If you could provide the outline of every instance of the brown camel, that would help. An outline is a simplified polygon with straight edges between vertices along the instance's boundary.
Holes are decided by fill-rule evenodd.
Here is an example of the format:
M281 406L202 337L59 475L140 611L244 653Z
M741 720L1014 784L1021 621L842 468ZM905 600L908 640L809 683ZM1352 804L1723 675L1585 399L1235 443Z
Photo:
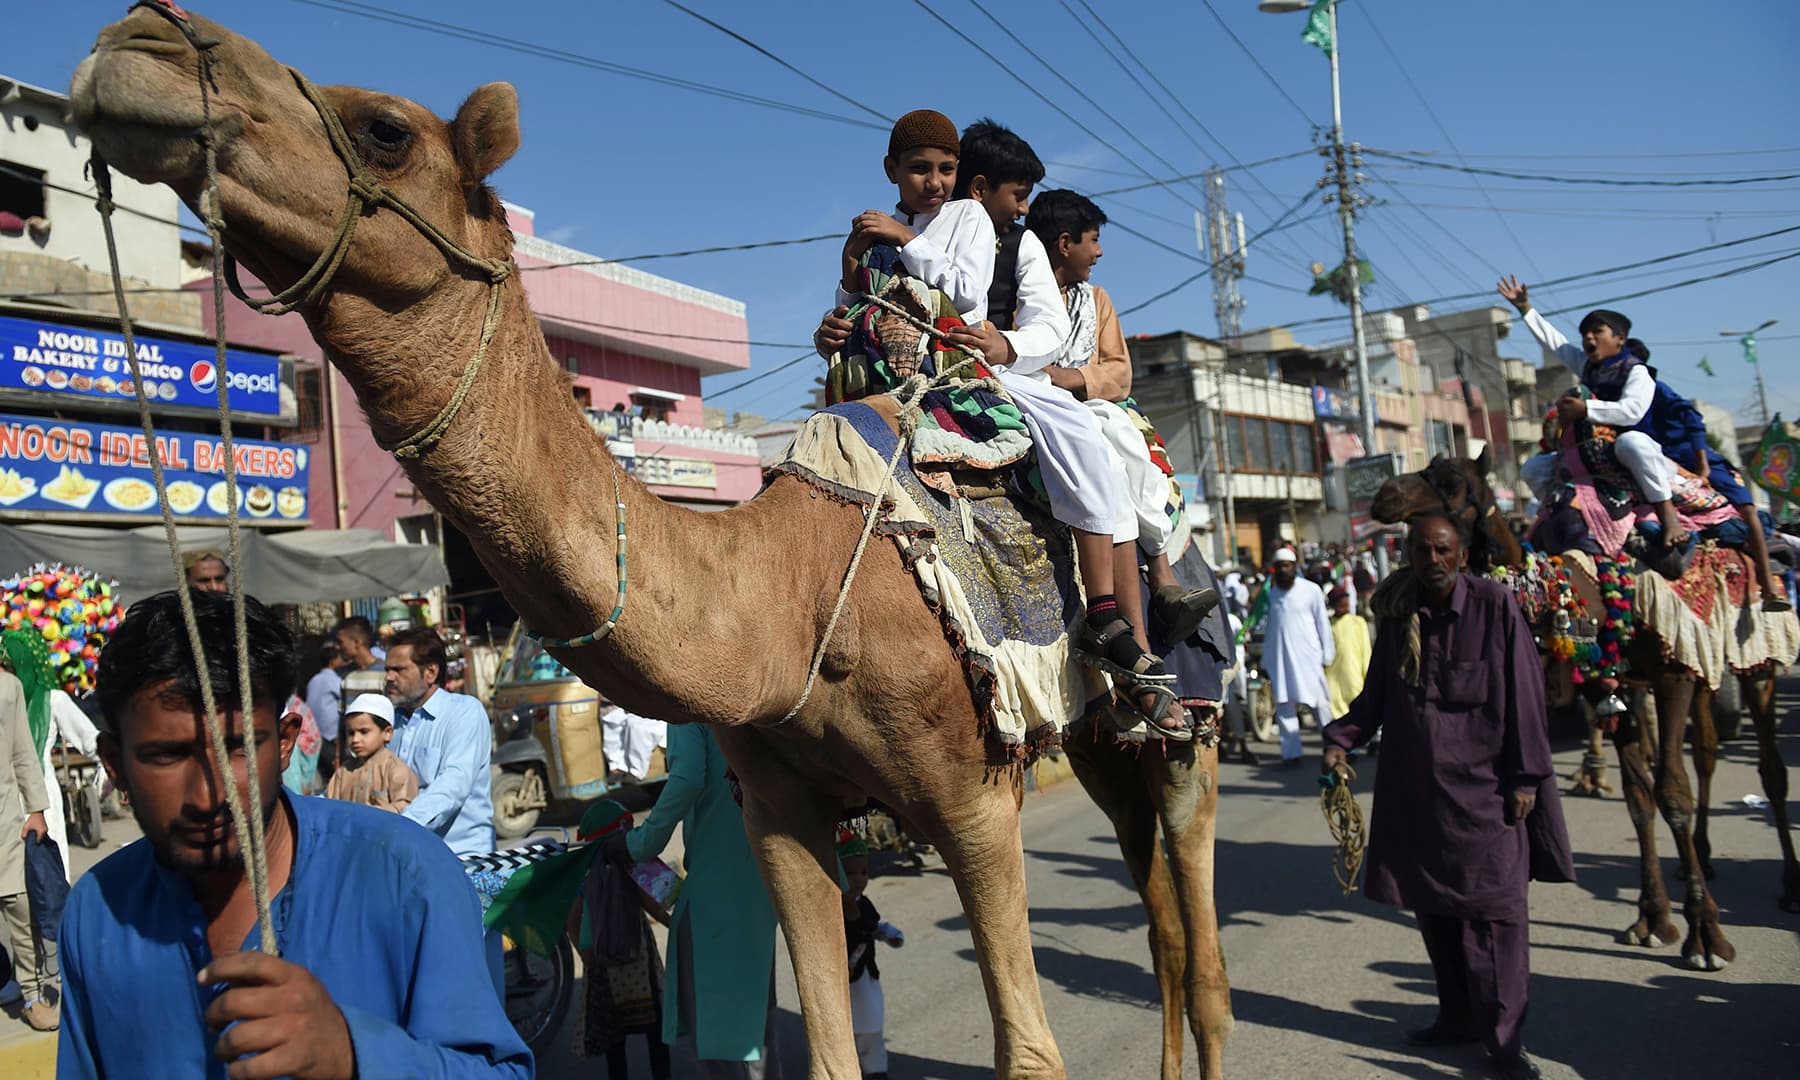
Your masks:
M1641 881L1638 919L1623 932L1626 942L1654 947L1674 942L1680 935L1673 923L1655 846L1655 814L1659 808L1673 833L1685 891L1684 910L1689 929L1682 947L1683 957L1695 968L1719 971L1736 957L1719 924L1718 909L1706 882L1714 876L1707 839L1707 809L1718 744L1712 714L1713 691L1691 671L1667 661L1654 629L1640 625L1625 653L1631 682L1647 688L1655 713L1646 711L1643 690L1635 693L1615 732L1625 801L1639 839ZM1478 532L1471 569L1523 564L1523 550L1497 509L1486 479L1486 456L1480 461L1440 458L1422 471L1389 480L1378 493L1371 512L1381 521L1401 521L1421 513L1450 510ZM1800 867L1787 823L1788 778L1775 738L1774 665L1767 664L1736 675L1757 733L1760 776L1773 810L1783 858L1781 908L1800 912ZM1601 611L1598 584L1571 563L1569 577L1590 611ZM1688 720L1695 724L1693 751L1699 782L1698 800L1690 790L1682 752ZM1591 704L1605 694L1596 679L1584 684ZM1566 680L1566 673L1550 672L1552 684Z
M996 1069L1004 1077L1063 1077L1064 1068L1046 1021L1031 950L1019 823L1021 772L991 766L962 669L892 544L870 544L806 707L781 723L801 695L863 525L863 515L792 478L777 478L752 502L724 514L701 514L665 505L622 471L570 401L515 275L484 275L428 238L390 205L362 212L327 289L299 309L332 363L346 375L380 443L394 448L462 402L436 443L402 464L415 487L463 533L525 622L543 634L570 639L601 627L616 603L615 490L629 528L629 601L614 633L593 644L551 650L567 667L629 709L673 721L711 723L742 784L746 827L789 943L816 1078L856 1079L833 827L846 809L873 797L895 809L941 851L967 913L994 1024ZM409 100L350 87L319 87L317 109L301 78L250 40L168 5L141 4L102 33L71 88L76 119L111 165L144 182L165 183L198 210L206 180L201 134L209 133L217 150L225 249L274 290L302 280L345 221L347 164L330 144L322 110L336 117L367 172L459 250L503 268L514 245L499 200L484 180L518 148L516 93L505 83L478 88L448 124ZM1188 816L1170 814L1174 876L1188 897L1184 978L1206 1076L1216 1076L1231 1013L1211 910L1211 771L1217 758L1205 755L1203 799L1193 785L1171 784L1166 806L1194 807ZM465 400L452 395L489 323L494 334ZM203 120L198 43L210 59L210 130Z

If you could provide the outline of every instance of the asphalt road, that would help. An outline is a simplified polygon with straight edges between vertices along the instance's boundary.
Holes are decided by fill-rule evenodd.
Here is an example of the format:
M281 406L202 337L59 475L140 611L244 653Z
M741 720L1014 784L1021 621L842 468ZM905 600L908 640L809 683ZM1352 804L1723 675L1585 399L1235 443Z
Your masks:
M1800 922L1775 907L1780 862L1770 814L1741 804L1743 795L1760 791L1750 740L1725 745L1714 791L1715 890L1740 959L1723 974L1690 971L1675 949L1647 950L1618 944L1616 932L1634 918L1637 848L1620 799L1566 801L1579 884L1533 887L1532 1008L1525 1038L1549 1077L1766 1077L1800 1075ZM1429 968L1410 916L1340 892L1329 874L1329 845L1310 769L1223 767L1217 890L1237 1024L1225 1055L1228 1076L1449 1077L1484 1074L1479 1048L1423 1053L1403 1046L1401 1031L1430 1021L1435 1005ZM1024 821L1036 957L1050 1021L1072 1078L1153 1077L1160 1061L1158 1009L1142 914L1104 820L1074 782L1027 797ZM921 874L891 868L872 883L870 896L885 917L907 933L904 949L882 951L892 1077L967 1080L992 1076L991 1028L965 922L948 878L935 861ZM779 962L784 1073L805 1076L804 1037L784 951ZM1800 684L1783 685L1785 758L1800 763ZM597 1077L605 1067L554 1052L545 1059L543 1075ZM1572 772L1579 754L1569 746L1557 755L1560 772ZM1186 1075L1198 1075L1190 1043ZM1359 786L1367 812L1367 771Z
M1565 802L1581 882L1533 888L1532 1008L1526 1041L1550 1077L1764 1077L1800 1075L1800 923L1775 907L1779 860L1770 814L1741 804L1744 794L1760 793L1751 741L1726 744L1714 790L1715 890L1740 959L1720 975L1689 971L1674 949L1651 951L1618 944L1615 932L1633 919L1637 874L1633 832L1618 798ZM1409 916L1340 893L1330 875L1328 841L1310 769L1222 767L1217 889L1237 1023L1226 1053L1227 1074L1237 1077L1481 1076L1480 1050L1417 1053L1401 1045L1401 1030L1430 1020L1434 1004L1428 964ZM1102 817L1073 781L1027 797L1024 820L1036 956L1048 1014L1072 1078L1155 1077L1160 1057L1157 1006L1142 914ZM935 860L922 873L880 864L870 894L885 918L906 930L907 946L882 953L893 1077L963 1080L992 1076L990 1020L963 917L948 877ZM804 1036L784 950L778 968L784 1075L805 1076ZM599 1078L606 1065L572 1057L566 1030L540 1064L542 1076ZM1782 686L1784 757L1800 764L1800 680ZM78 872L136 832L128 822L108 822L108 844L98 852L75 851ZM1557 756L1560 771L1571 772L1579 754L1568 746ZM633 1076L648 1076L641 1048L633 1047ZM1367 810L1368 771L1359 786ZM1186 1072L1197 1074L1190 1045Z

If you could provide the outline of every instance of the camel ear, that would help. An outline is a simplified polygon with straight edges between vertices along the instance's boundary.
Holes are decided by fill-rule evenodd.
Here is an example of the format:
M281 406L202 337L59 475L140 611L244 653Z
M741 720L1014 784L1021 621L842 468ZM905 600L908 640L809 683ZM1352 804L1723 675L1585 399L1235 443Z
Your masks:
M1484 445L1482 450L1475 462L1475 468L1478 475L1485 477L1491 472L1491 445Z
M452 128L455 151L468 183L479 184L508 160L517 150L520 143L517 94L512 84L497 82L482 86L472 93L459 109Z

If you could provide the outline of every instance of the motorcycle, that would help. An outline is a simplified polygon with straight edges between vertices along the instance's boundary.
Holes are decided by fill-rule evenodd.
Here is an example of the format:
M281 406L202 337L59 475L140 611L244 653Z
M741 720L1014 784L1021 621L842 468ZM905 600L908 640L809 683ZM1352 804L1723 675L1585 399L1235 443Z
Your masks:
M505 1011L516 1032L535 1054L543 1053L567 1021L576 977L574 944L565 930L547 951L537 952L501 935ZM557 827L533 831L560 834L560 839L543 838L488 854L461 856L461 860L485 909L513 872L528 863L563 853L569 846L568 830Z

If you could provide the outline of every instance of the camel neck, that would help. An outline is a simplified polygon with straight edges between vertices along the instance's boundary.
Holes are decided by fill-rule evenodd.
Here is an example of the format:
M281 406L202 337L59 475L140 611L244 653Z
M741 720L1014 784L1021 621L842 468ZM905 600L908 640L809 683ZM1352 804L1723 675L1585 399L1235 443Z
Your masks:
M668 506L623 471L581 413L557 369L517 281L507 283L500 323L472 391L438 443L401 466L422 495L465 535L502 592L533 631L555 638L574 638L600 627L615 605L618 582L615 497L626 506L629 590L624 617L611 636L597 644L561 651L562 662L610 698L646 716L728 722L738 718L671 704L673 688L692 680L693 670L676 670L679 655L728 655L753 637L756 604L732 602L743 582L709 552L732 553L754 565L775 565L773 554L754 550L766 529L730 530L729 514L703 514ZM476 346L486 308L485 283L464 280L396 312L355 296L336 297L312 327L355 390L378 440L392 446L431 421L443 407ZM712 569L717 581L699 576L701 567Z

